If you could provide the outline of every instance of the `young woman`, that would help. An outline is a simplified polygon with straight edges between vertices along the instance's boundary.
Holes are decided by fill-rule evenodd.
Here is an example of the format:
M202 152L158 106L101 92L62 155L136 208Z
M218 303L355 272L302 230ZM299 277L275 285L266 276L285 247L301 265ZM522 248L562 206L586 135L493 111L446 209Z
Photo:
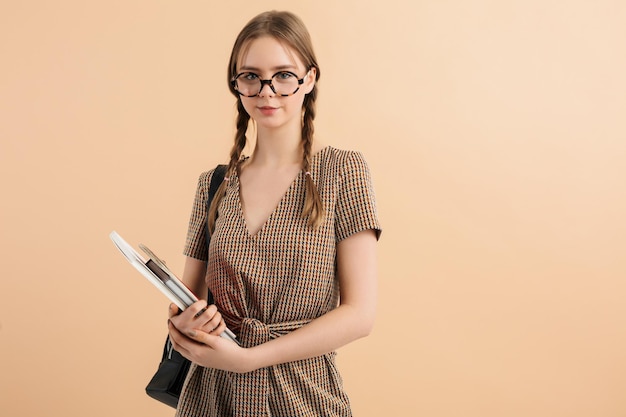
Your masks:
M380 231L368 168L360 153L319 146L312 138L319 69L307 30L297 16L287 12L267 12L256 17L245 26L233 46L228 72L229 85L238 105L237 131L226 174L207 214L206 201L213 169L200 176L185 249L186 262L183 280L197 294L206 295L207 284L215 298L215 306L201 300L180 314L175 306L170 306L169 330L175 349L193 362L178 405L177 416L351 416L350 406L335 364L335 349L369 334L374 323L376 296L376 244ZM242 156L250 123L254 124L257 137L251 157ZM241 346L219 336L226 326L236 334ZM208 252L206 246L205 225L212 233Z

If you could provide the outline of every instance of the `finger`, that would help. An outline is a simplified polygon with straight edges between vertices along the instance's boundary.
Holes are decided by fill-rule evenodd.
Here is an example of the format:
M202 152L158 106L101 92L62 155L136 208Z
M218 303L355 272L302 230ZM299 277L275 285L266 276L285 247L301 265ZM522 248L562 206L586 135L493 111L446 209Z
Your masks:
M196 342L201 343L210 347L214 349L216 341L215 339L220 337L219 336L213 335L202 330L193 330L193 336L190 332L189 337Z
M196 319L198 318L208 310L208 306L206 307L205 307L200 310L194 315L194 319Z
M222 321L222 317L221 313L217 312L208 321L204 322L201 328L206 331L210 332L217 328L223 320Z
M168 321L168 325L169 335L170 340L174 349L175 350L182 354L186 349L182 346L180 342L184 339L182 334L174 325L171 321Z
M200 341L196 340L196 336L198 332L204 332L201 330L192 329L190 330L182 330L176 327L172 321L169 321L168 326L170 339L175 349L181 353L186 352L191 353L194 346L202 344Z
M194 319L201 318L199 317L204 316L205 320L210 321L212 318L217 312L217 307L213 304L209 305L208 305L201 309L194 315Z
M226 325L224 321L225 320L221 320L217 327L213 329L210 333L218 336L222 334L226 329Z
M207 308L207 304L205 300L200 300L189 306L185 311L185 313L190 315L190 317L196 318L203 314L206 310Z
M179 314L180 313L180 309L174 304L172 302L169 306L169 310L168 313L170 318L175 316Z

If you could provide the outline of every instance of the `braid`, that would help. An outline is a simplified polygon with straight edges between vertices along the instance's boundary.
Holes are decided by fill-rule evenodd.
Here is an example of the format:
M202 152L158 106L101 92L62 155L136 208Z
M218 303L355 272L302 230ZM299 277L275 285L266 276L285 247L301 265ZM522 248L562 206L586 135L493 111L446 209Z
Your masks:
M241 154L246 143L246 133L250 118L243 107L240 94L237 89L236 79L239 68L239 61L245 57L253 40L266 36L273 38L289 48L302 62L310 72L314 67L315 83L320 77L320 69L317 63L309 33L301 19L292 13L286 12L269 11L258 15L248 22L238 35L231 51L227 72L227 80L230 91L237 99L238 103L237 133L228 168L227 175L231 175L237 167ZM317 94L317 86L314 82L312 89L305 94L302 110L303 110L301 131L303 150L303 166L305 170L305 201L301 217L307 219L309 226L314 229L319 228L324 221L325 214L322 202L315 184L310 174L311 157L314 127L313 122L315 115L315 102ZM209 211L208 219L209 231L213 231L217 214L217 207L225 192L226 187L223 183L218 189Z
M250 117L243 107L241 100L238 100L237 104L238 114L236 124L237 131L235 137L234 144L230 153L230 159L225 176L225 180L219 186L211 203L207 219L210 233L213 233L215 226L215 222L217 218L218 207L221 200L225 194L228 180L234 173L237 168L237 166L247 142L246 134Z
M322 201L316 186L310 174L311 156L314 128L313 121L315 117L315 110L316 88L315 86L312 91L305 97L303 123L302 130L303 156L303 164L305 173L306 188L304 209L303 207L302 216L308 219L309 226L316 230L323 223L325 215Z

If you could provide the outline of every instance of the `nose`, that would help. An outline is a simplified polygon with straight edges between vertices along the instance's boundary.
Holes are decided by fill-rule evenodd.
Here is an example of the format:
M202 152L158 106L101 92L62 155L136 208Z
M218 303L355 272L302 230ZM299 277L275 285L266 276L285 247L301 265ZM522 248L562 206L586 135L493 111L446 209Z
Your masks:
M271 96L275 95L272 84L271 85L271 80L262 80L261 88L258 94L258 96ZM268 93L263 93L265 89ZM267 85L267 90L265 88Z

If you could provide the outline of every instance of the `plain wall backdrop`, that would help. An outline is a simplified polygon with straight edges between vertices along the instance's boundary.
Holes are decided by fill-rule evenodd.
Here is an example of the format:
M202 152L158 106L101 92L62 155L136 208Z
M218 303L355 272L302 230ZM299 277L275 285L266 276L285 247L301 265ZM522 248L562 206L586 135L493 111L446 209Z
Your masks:
M68 416L172 416L172 410L147 397L142 390L158 364L166 332L167 300L122 259L107 236L114 229L135 246L144 242L182 274L184 241L198 174L225 160L233 139L235 107L226 85L226 63L236 34L252 16L269 9L290 9L302 17L312 34L321 67L317 137L339 148L362 150L372 170L382 224L379 312L374 334L339 351L339 364L356 416L498 417L626 416L626 122L626 3L620 0L534 0L242 1L236 2L134 0L54 1L0 1L0 415L8 417Z

